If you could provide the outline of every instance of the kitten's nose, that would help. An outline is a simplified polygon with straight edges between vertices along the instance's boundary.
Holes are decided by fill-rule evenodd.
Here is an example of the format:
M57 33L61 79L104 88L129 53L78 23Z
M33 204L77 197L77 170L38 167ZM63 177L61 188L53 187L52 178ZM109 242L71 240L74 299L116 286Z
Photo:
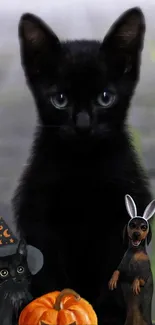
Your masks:
M80 131L84 130L83 131L90 129L91 123L90 117L87 112L82 112L78 113L78 114L76 118L76 125L77 129L82 130Z

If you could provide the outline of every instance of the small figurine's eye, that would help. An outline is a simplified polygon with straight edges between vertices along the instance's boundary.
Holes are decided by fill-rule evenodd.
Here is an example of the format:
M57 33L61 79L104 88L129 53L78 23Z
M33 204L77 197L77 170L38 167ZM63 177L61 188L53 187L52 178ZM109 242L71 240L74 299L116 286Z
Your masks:
M141 230L146 231L147 230L147 226L145 225L141 225Z
M17 273L19 273L20 274L24 272L24 267L22 266L18 266L17 269Z
M7 277L9 273L7 269L3 269L1 270L0 271L0 276L3 278Z

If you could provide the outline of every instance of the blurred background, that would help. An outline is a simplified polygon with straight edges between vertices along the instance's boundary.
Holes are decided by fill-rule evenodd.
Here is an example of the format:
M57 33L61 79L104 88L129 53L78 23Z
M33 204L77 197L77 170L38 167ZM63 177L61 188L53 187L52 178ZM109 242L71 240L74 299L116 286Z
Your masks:
M142 59L141 76L140 81L133 99L130 111L129 122L133 130L136 144L143 161L144 165L148 171L153 193L155 198L155 0L139 0L135 1L131 0L67 0L28 0L24 1L18 0L1 0L0 7L0 213L15 231L15 227L11 220L12 216L10 205L10 201L20 175L28 157L35 125L36 125L36 115L34 103L31 95L26 85L23 72L20 63L18 36L18 23L21 15L25 12L30 12L38 15L48 23L61 39L87 38L92 39L102 39L110 26L124 10L134 6L140 6L145 15L146 21L146 29L145 44ZM155 254L153 254L152 246L155 251L155 228L154 230L154 237L151 245L150 252L152 263L152 268L155 276ZM153 310L153 319L155 319L155 310ZM155 307L155 299L153 304Z

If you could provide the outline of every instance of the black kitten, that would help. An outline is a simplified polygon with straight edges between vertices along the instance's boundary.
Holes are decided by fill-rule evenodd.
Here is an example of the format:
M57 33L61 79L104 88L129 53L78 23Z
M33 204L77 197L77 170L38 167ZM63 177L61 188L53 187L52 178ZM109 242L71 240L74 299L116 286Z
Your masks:
M37 296L49 291L62 289L67 286L72 288L92 303L98 314L99 322L110 324L114 322L124 324L124 310L118 308L119 296L115 302L113 294L108 292L108 282L111 275L123 253L122 240L121 236L122 230L128 219L127 213L124 205L124 197L127 192L137 201L138 212L142 213L145 207L151 200L147 179L135 153L126 125L128 109L131 99L138 81L145 28L144 16L139 8L133 8L124 13L114 24L102 42L85 40L60 42L58 38L42 20L31 14L24 14L21 18L19 26L19 34L22 63L28 85L32 92L37 106L39 122L29 164L22 177L13 201L18 228L24 232L27 242L40 248L44 255L44 266L42 270L33 280L33 294Z
M8 256L0 257L0 325L17 325L19 316L21 311L32 299L32 298L29 292L29 288L31 276L27 263L27 253L26 246L25 242L21 240L16 253L12 255Z

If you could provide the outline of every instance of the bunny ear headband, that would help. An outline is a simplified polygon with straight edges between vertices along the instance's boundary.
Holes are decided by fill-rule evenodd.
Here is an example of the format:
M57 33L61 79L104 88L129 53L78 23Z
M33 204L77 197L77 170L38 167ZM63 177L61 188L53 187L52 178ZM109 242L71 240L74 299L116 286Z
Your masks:
M146 208L143 214L143 216L138 216L137 214L137 210L136 205L133 199L129 194L125 195L125 202L126 208L128 212L131 219L129 220L128 224L129 226L130 221L134 218L141 218L145 220L149 228L149 225L148 220L154 215L155 211L155 200L151 201Z

